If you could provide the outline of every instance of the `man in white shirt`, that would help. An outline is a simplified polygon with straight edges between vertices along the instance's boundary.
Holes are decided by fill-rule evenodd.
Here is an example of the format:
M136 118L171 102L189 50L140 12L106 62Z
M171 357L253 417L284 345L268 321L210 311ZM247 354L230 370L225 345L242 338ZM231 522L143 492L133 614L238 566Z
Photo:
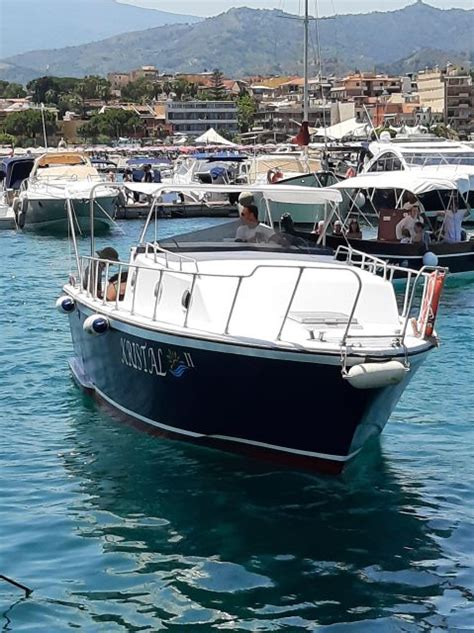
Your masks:
M422 218L419 215L419 206L416 204L410 202L406 202L403 207L404 210L408 211L408 214L398 222L395 229L397 241L403 239L403 230L405 229L409 231L412 240L415 236L415 224L418 222L423 222Z
M451 203L446 211L442 212L444 215L443 229L444 241L451 243L462 241L462 223L465 216L469 211L466 209L459 209L458 195L452 195L451 199Z
M247 204L240 210L240 216L244 224L238 228L236 234L236 241L241 242L267 242L274 233L274 231L269 227L258 222L258 209L256 205L252 204Z

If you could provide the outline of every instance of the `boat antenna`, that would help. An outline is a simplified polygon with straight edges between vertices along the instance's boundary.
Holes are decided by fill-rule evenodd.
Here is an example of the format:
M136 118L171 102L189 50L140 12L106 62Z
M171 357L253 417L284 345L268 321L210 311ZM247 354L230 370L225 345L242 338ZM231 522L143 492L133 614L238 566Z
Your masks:
M377 132L376 128L375 128L370 115L365 104L363 104L363 107L366 115L368 119L370 125L375 136L377 141L380 141L380 138Z
M316 27L317 47L318 58L319 64L319 80L321 97L323 122L325 151L327 152L327 138L326 103L324 95L322 66L323 66L322 58L321 45L319 22L319 4L318 0L315 0L315 23Z
M304 32L304 80L303 113L303 121L308 123L309 119L309 106L308 63L308 50L309 46L308 42L309 36L309 0L305 0Z
M45 149L48 149L48 144L46 127L44 107L44 103L41 103L41 112L42 124L44 141L44 145Z

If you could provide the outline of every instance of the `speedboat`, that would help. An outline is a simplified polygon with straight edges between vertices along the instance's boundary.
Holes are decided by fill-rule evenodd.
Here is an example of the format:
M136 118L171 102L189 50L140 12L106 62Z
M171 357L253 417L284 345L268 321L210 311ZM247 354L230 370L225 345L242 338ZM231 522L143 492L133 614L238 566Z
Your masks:
M137 244L132 246L128 261L118 261L97 256L93 240L88 257L76 252L77 270L70 275L56 304L59 311L68 316L74 351L69 367L79 385L118 412L118 416L147 431L302 468L337 473L364 448L369 439L380 435L395 405L421 364L438 344L434 323L445 271L427 267L417 272L407 270L406 292L398 304L393 284L394 267L373 257L358 258L346 248L346 261L339 261L325 248L290 243L277 231L265 244L224 240L217 243L176 238L165 242L147 240L155 217L153 206ZM300 187L263 185L250 191L266 203L294 201L334 204L342 195L330 190ZM134 184L129 187L158 199L167 189L167 185Z
M28 179L23 182L16 207L17 224L20 228L58 232L67 232L69 224L68 216L72 215L77 229L81 232L90 230L90 216L91 192L94 188L94 204L97 211L94 215L94 230L106 230L114 225L113 218L118 191L108 185L85 154L70 152L48 152L37 158ZM103 187L98 187L103 181Z

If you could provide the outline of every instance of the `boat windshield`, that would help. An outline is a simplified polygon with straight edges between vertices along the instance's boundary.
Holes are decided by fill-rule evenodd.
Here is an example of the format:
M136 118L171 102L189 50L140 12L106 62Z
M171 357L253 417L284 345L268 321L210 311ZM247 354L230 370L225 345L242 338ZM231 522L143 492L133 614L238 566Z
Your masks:
M430 166L437 165L474 165L474 152L419 152L421 151L414 152L404 151L403 156L407 164L410 165Z

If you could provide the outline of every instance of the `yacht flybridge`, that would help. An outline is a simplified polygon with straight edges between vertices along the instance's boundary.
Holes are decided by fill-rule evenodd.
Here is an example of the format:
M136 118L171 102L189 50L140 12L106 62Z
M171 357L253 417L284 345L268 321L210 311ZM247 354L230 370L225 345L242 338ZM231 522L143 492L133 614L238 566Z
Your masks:
M415 372L438 342L434 322L445 271L428 267L416 272L403 268L407 281L403 296L397 297L391 284L395 269L383 261L340 247L338 260L326 248L293 242L276 228L266 243L205 240L203 231L196 234L197 241L178 237L165 243L158 241L154 203L138 244L132 247L127 262L97 257L93 241L90 255L81 256L76 247L77 270L72 272L56 307L68 316L75 351L69 365L79 384L133 423L159 435L166 435L295 466L338 473L363 447L369 439L380 434L393 409ZM250 190L265 206L273 202L335 205L342 198L338 191L302 187L261 185ZM167 189L166 185L132 184L130 189L154 195L155 203ZM226 234L235 236L235 226L229 223ZM220 186L230 193L236 188ZM154 226L154 238L147 238Z

